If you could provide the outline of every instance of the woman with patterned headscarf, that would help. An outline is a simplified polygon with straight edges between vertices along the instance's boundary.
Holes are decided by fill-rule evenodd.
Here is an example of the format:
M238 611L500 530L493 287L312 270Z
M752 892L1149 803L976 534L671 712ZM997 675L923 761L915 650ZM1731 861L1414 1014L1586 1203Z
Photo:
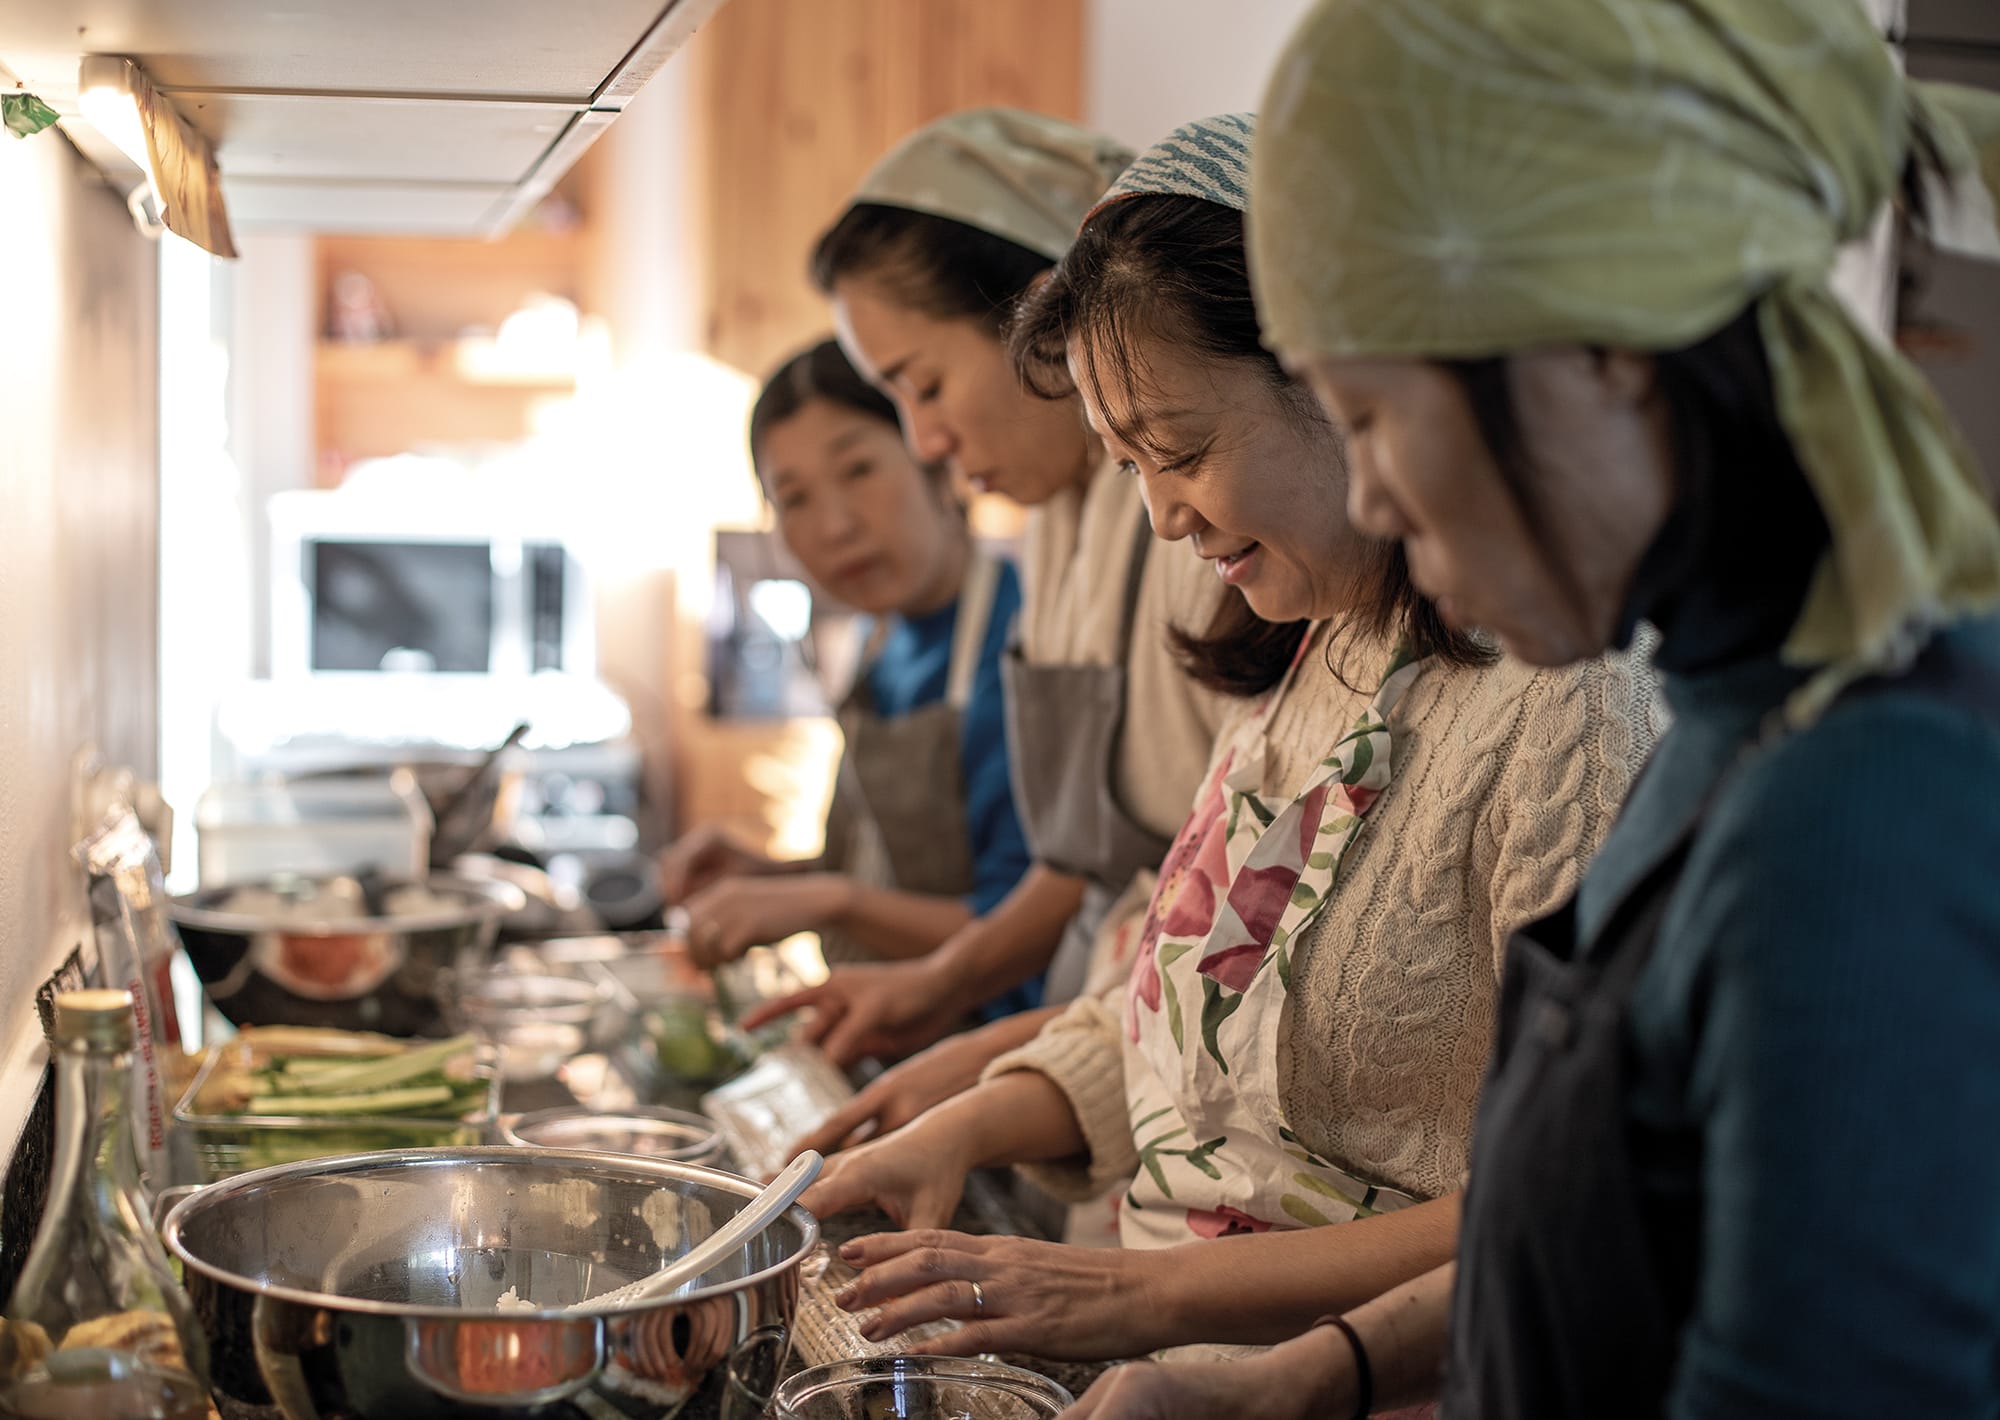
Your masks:
M1440 1392L1449 1418L1973 1416L2000 1413L2000 745L2000 528L1958 436L1913 368L1856 322L1826 284L1837 247L1865 234L1900 186L1936 238L1998 255L1991 182L2000 176L2000 107L1978 95L1907 84L1859 8L1845 0L1323 0L1293 38L1272 80L1254 164L1252 247L1265 334L1350 436L1350 515L1362 530L1403 540L1418 584L1528 660L1560 665L1655 625L1674 723L1572 903L1512 943L1456 1262L1240 1367L1113 1373L1078 1409L1093 1420L1214 1414L1346 1416Z
M940 1039L982 1002L1022 984L1060 1004L1082 989L1101 925L1134 880L1149 883L1200 780L1225 702L1181 673L1168 639L1171 629L1205 630L1232 595L1186 550L1153 543L1137 488L1110 466L1074 401L1045 402L1023 388L1007 356L1002 330L1017 300L1066 250L1082 218L1133 156L1112 140L1061 119L993 107L948 115L913 133L877 163L812 254L812 277L831 302L841 344L857 368L896 403L913 454L949 468L962 482L1028 507L1017 641L1002 660L1014 798L1035 864L1007 898L928 954L912 961L839 965L825 983L766 1008L747 1024L810 1004L817 1012L808 1030L843 1065L866 1055L901 1056ZM1038 1016L1029 1011L943 1045L881 1078L804 1143L831 1151L856 1129L888 1128L973 1080L989 1058L1033 1035Z

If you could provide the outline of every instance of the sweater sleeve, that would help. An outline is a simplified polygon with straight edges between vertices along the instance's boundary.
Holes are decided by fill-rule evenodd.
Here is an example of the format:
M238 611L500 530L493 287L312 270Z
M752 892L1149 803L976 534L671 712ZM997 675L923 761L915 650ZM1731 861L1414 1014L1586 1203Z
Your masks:
M1844 707L1751 767L1716 806L1686 868L1665 932L1700 949L1654 960L1647 980L1672 1006L1656 1029L1685 1057L1689 1114L1702 1142L1698 1287L1666 1413L1676 1420L1854 1420L1881 1415L1965 1416L1992 1413L2000 1316L2000 837L2000 732L1940 705L1887 696ZM1643 1050L1650 992L1634 1001Z
M1635 675L1626 657L1610 656L1569 669L1536 673L1524 703L1520 734L1499 777L1487 816L1488 834L1477 855L1491 864L1486 874L1489 942L1497 978L1509 938L1519 929L1559 908L1573 893L1616 816L1652 738L1651 684Z
M1063 1013L1048 1023L1033 1040L991 1062L981 1077L988 1080L1013 1071L1031 1070L1043 1074L1066 1096L1077 1118L1090 1156L1084 1160L1020 1166L1023 1175L1058 1199L1067 1202L1086 1202L1133 1175L1138 1166L1124 1090L1123 1048L1117 1019L1102 1001L1085 996L1071 1003Z

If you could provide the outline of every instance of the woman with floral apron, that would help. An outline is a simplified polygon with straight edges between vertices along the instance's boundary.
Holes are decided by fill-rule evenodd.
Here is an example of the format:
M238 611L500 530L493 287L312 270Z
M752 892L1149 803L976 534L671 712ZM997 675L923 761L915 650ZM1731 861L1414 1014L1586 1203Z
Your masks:
M926 1346L1104 1358L1191 1345L1269 1345L1331 1308L1373 1295L1449 1256L1504 937L1570 891L1649 742L1646 687L1618 663L1547 674L1498 659L1480 639L1450 628L1412 588L1400 554L1346 527L1341 444L1258 343L1243 244L1241 165L1251 121L1241 114L1189 125L1136 164L1084 226L1072 251L1017 318L1016 350L1037 379L1067 372L1105 444L1143 485L1158 535L1190 542L1263 620L1263 634L1182 642L1190 667L1237 685L1237 710L1159 874L1122 998L1081 1000L988 1070L979 1087L831 1163L806 1202L823 1215L870 1200L916 1229L943 1223L968 1167L1011 1163L1061 1197L1123 1183L1115 1249L916 1232L858 1240L846 1255L865 1270L846 1303L884 1306L869 1335L946 1315L971 1324Z
M921 459L941 462L980 492L1001 496L1027 509L1022 562L1024 603L1017 646L1006 657L1008 727L1017 803L1036 861L1014 895L919 962L856 965L749 1018L754 1021L809 1005L816 1009L804 1032L838 1062L906 1056L954 1030L974 1003L1045 974L1049 1000L1064 1001L1084 987L1100 926L1135 874L1156 868L1202 771L1227 704L1182 674L1168 640L1173 629L1208 627L1231 594L1183 551L1153 541L1137 486L1109 466L1071 398L1048 402L1023 389L1007 358L1003 334L1011 306L1063 253L1082 218L1132 156L1114 141L1068 121L994 107L947 115L908 136L874 166L815 250L812 267L850 356L897 403L911 447ZM1032 1034L1035 1023L1021 1020L977 1042L955 1042L918 1091L934 1099L972 1082L980 1065Z
M1292 797L1266 791L1270 717L1298 673L1298 661L1218 762L1163 870L1124 1004L1128 1045L1124 1078L1140 1171L1125 1197L1120 1229L1127 1246L1170 1247L1195 1237L1330 1223L1402 1208L1417 1198L1354 1176L1302 1147L1286 1121L1278 1062L1287 1020L1294 946L1329 907L1342 861L1394 772L1390 717L1424 665L1399 650L1390 661L1372 702ZM1310 632L1300 647L1299 660L1319 638Z
M1265 104L1252 229L1265 334L1353 438L1355 520L1372 534L1406 540L1426 576L1527 660L1558 666L1652 625L1673 723L1576 893L1511 943L1456 1260L1248 1363L1125 1371L1077 1407L1090 1420L1335 1419L1439 1395L1449 1420L1849 1420L2000 1415L2000 764L2000 528L1985 481L1934 393L1840 282L1839 255L1899 209L1918 220L1905 235L2000 259L2000 96L1910 81L1869 17L1901 8L1796 0L1428 0L1420 6L1323 2L1308 14L1278 63Z

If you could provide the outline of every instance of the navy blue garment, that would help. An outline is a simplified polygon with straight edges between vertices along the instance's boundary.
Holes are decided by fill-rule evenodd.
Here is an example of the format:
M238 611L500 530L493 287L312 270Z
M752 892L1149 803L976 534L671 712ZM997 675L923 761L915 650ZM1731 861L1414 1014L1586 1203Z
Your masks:
M1779 654L1827 535L1802 478L1775 458L1732 479L1727 496L1681 510L1642 566L1628 615L1653 621L1674 724L1579 888L1577 930L1587 954L1613 907L1713 790L1626 1012L1627 1117L1637 1137L1685 1145L1648 1150L1640 1183L1657 1214L1691 1219L1685 1305L1669 1394L1632 1411L1689 1420L2000 1414L2000 798L2000 725L1983 709L1914 685L1880 684L1836 702L1815 725L1774 739L1761 731L1804 677ZM2000 619L1965 620L1941 634L1953 655L2000 666Z
M2000 1328L2000 785L2000 727L1971 708L1891 686L1836 703L1819 723L1747 761L1710 804L1629 1007L1630 1119L1650 1136L1694 1140L1688 1158L1659 1167L1646 1186L1659 1200L1698 1198L1693 1289L1665 1414L1675 1419L1993 1415L2000 1400L1995 1344ZM1676 724L1579 891L1579 930L1589 943L1620 886L1640 874L1695 800L1735 765L1744 742L1800 678L1771 657L1666 680ZM1983 618L1945 633L1955 652L2000 666L2000 622Z
M1002 563L970 699L961 718L960 746L967 819L965 828L974 863L975 885L965 902L976 916L989 912L1015 887L1032 861L1012 798L1001 683L1001 659L1022 600L1019 578L1012 564ZM890 719L945 699L958 606L954 604L920 617L889 617L878 655L868 674L868 687L879 714ZM1038 977L988 1002L978 1014L988 1020L1040 1005L1043 981Z

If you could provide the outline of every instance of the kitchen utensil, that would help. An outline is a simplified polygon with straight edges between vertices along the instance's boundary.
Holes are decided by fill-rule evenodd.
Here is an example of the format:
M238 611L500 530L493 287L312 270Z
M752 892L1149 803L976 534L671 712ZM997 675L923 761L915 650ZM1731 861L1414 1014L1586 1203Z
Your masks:
M583 1150L710 1164L721 1157L724 1145L716 1123L696 1113L659 1107L640 1107L604 1113L579 1106L537 1111L502 1126L502 1139L512 1145Z
M530 724L524 721L516 724L499 745L484 755L459 786L437 803L431 850L433 866L443 866L474 847L483 832L492 824L495 799L499 791L501 758L530 731Z
M779 1385L773 1413L777 1420L873 1420L877 1417L895 1417L899 1420L1036 1420L1056 1416L1074 1401L1068 1390L1034 1373L998 1363L965 1359L894 1356L840 1361L802 1371Z
M351 876L324 878L289 877L203 890L173 900L169 909L191 961L217 1008L235 1024L294 1024L380 1031L400 1036L434 1034L444 1025L437 995L441 972L476 962L489 950L501 915L522 905L521 895L509 885L434 875L420 881L386 881L380 889L386 912L369 915L359 883Z
M758 1195L754 1183L699 1166L574 1151L498 1147L420 1150L346 1157L263 1170L211 1186L175 1205L164 1230L206 1332L215 1397L224 1420L485 1420L567 1420L600 1415L632 1420L718 1416L752 1420L765 1412L790 1344L800 1265L816 1244L819 1225L796 1206L709 1268L686 1294L611 1311L567 1311L586 1296L658 1270L706 1238ZM500 1301L511 1290L533 1310L507 1310Z
M824 1160L816 1151L804 1151L748 1204L691 1251L649 1276L609 1292L589 1298L578 1310L598 1311L633 1306L668 1297L709 1270L720 1259L729 1255L786 1213L820 1172Z

